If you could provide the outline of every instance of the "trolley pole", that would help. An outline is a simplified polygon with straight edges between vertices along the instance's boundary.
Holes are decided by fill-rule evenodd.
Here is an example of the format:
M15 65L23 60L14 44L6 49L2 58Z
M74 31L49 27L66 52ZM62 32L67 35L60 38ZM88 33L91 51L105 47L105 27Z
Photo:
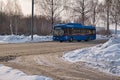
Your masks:
M33 40L33 36L34 32L33 33L34 25L34 0L32 0L32 14L31 27L31 40Z

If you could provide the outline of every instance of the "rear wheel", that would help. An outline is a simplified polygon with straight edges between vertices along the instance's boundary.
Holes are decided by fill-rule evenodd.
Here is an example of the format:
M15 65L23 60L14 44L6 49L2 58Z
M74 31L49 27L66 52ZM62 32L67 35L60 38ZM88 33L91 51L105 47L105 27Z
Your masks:
M89 41L90 39L90 37L86 37L88 38L84 41Z
M63 42L61 39L60 42Z
M73 37L71 37L69 41L69 42L73 42Z

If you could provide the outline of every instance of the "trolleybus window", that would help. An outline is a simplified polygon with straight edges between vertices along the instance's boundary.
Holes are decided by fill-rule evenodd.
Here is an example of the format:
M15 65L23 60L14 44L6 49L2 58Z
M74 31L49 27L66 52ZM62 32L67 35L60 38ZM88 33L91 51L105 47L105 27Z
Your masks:
M64 35L64 30L60 29L55 29L54 32L54 36L60 36Z

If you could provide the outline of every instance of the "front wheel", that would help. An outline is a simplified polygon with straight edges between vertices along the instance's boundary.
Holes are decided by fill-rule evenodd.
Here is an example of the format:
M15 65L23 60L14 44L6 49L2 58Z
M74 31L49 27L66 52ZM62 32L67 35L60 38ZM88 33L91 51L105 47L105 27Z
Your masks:
M81 40L77 40L77 42L81 42Z

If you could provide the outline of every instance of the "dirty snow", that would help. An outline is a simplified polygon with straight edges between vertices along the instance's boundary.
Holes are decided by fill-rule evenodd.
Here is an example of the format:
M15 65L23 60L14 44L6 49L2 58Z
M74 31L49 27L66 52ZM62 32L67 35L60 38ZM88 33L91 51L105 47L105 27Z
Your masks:
M31 42L35 42L48 41L52 41L52 39L53 41L52 36L42 36L34 35L34 37L33 35L34 39L35 40L31 41L31 36L17 35L2 35L4 36L0 35L0 43L20 43Z
M110 39L108 40L110 41L105 42L107 43L97 45L97 46L85 48L77 50L72 51L67 53L63 56L64 59L71 62L77 62L82 61L88 63L86 64L102 71L108 72L113 74L118 75L120 76L120 37L114 37Z
M23 72L16 69L13 69L10 67L5 66L0 64L0 80L52 80L52 79L44 76L32 75L30 76L24 73Z

